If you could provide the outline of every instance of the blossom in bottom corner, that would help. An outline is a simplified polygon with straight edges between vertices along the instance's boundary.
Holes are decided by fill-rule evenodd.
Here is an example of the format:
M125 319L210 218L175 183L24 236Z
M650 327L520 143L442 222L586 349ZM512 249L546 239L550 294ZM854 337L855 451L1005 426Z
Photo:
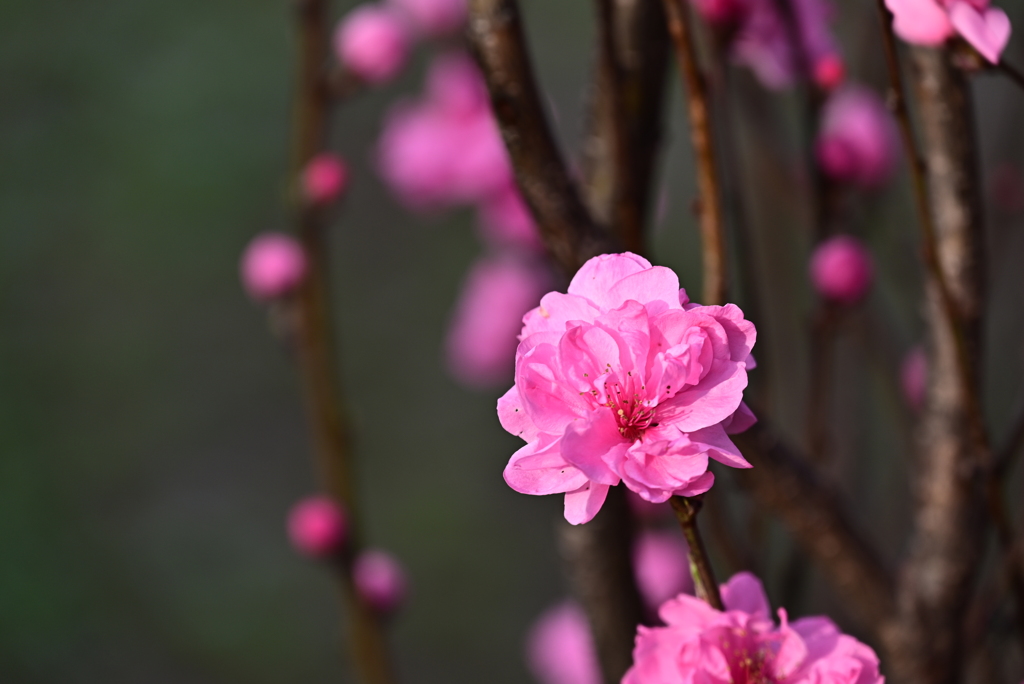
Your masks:
M742 402L756 331L737 306L702 306L690 303L674 272L631 253L600 255L585 263L568 286L568 293L550 292L541 299L540 306L526 314L516 355L515 384L498 402L498 417L504 429L528 442L511 457L503 476L515 491L536 495L565 493L565 518L574 525L590 521L602 506L609 488L621 482L649 502L662 503L674 495L692 496L709 490L715 478L708 470L709 458L733 467L750 467L727 435L747 428L755 420Z
M639 627L634 650L634 664L622 680L622 684L692 684L697 682L715 684L883 684L878 658L870 647L841 632L829 618L820 616L804 618L790 622L784 609L778 611L780 624L774 623L762 584L754 575L744 572L734 576L720 588L725 611L714 609L701 600L684 594L666 602L659 611L665 627Z

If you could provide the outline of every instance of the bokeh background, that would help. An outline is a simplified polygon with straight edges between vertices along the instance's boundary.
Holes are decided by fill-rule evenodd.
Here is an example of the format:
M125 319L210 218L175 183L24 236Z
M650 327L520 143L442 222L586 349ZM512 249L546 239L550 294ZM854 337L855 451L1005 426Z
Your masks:
M288 0L81 1L5 0L0 9L0 681L20 684L354 682L342 660L336 595L328 574L289 550L283 523L289 505L315 487L296 374L289 354L269 331L267 312L244 297L237 276L239 252L256 232L285 228L293 36ZM481 250L469 210L416 218L400 208L374 174L369 155L386 107L404 94L418 93L429 50L421 50L403 78L344 107L336 116L332 142L355 166L354 183L332 232L333 286L341 365L358 438L359 479L369 537L405 561L414 587L411 602L394 623L395 652L404 682L527 682L521 638L534 616L565 593L552 532L560 517L559 500L516 495L501 480L501 470L517 443L496 422L493 403L503 391L462 390L445 372L441 349L448 317L464 273ZM888 188L847 202L848 228L868 241L878 262L878 282L867 303L847 319L836 355L836 477L893 561L902 547L908 499L909 416L895 389L899 357L919 340L920 294L916 231L904 175ZM728 138L739 162L733 170L743 201L729 206L750 225L759 272L736 297L742 305L754 288L765 303L756 387L775 419L799 439L806 386L806 331L813 301L805 277L810 243L798 97L762 92L747 73L734 71ZM980 76L976 86L984 179L989 188L991 310L985 397L994 433L1001 436L1022 377L1024 281L1020 279L1024 93L998 77ZM568 155L578 151L593 51L591 5L583 0L523 0L532 47ZM666 210L654 228L653 255L696 293L700 277L689 146L674 76L659 191ZM843 0L838 24L854 78L878 86L885 83L873 2ZM820 577L807 572L797 592L785 588L790 542L779 527L767 522L762 569L774 598L787 590L799 613L842 610ZM722 498L737 523L747 514L746 504L724 476ZM1013 40L1006 57L1024 65L1023 41ZM1024 20L1021 0L999 2L1017 20Z

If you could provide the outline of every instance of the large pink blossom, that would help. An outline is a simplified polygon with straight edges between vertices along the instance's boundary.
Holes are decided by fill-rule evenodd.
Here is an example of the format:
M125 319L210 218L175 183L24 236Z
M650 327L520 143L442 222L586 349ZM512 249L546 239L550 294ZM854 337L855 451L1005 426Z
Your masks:
M1009 39L1011 32L1010 20L1003 10L989 6L989 0L886 0L886 5L894 15L893 28L896 34L909 43L930 46L940 45L954 35L959 35L976 49L988 62L997 63Z
M674 494L693 495L709 490L715 478L708 470L708 457L734 467L750 467L727 435L726 424L739 411L740 419L729 425L737 431L750 424L751 415L740 407L756 331L736 306L701 306L690 303L671 269L655 266L633 253L596 256L585 263L570 283L567 294L550 292L526 315L516 355L515 385L498 401L498 416L504 428L528 442L510 460L503 474L511 488L530 495L565 493L565 518L573 524L588 522L602 506L609 487L621 482L650 502L663 502Z
M828 617L811 617L789 622L785 609L779 609L779 626L771 618L769 605L760 581L749 573L739 573L721 587L725 611L718 611L699 599L683 594L665 603L660 610L665 627L639 627L634 652L634 664L623 679L623 684L814 684L884 684L877 657L870 647L841 632Z

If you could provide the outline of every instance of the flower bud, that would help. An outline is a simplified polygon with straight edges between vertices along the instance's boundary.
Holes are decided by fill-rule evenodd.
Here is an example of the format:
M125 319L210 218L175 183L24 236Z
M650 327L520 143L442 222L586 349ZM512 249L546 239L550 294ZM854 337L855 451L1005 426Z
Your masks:
M813 76L815 84L823 90L830 91L841 85L845 78L846 73L845 66L841 56L835 53L830 53L822 56L815 63L813 69Z
M305 556L313 558L323 558L335 555L346 541L348 533L348 522L342 509L330 498L325 496L314 496L302 500L292 508L288 518L288 531L291 542L295 549Z
M334 47L339 62L361 79L374 84L382 83L394 78L405 64L410 41L406 27L399 14L387 6L366 4L358 7L350 12L337 27L334 37Z
M900 389L907 404L914 412L918 411L923 407L926 396L928 377L928 360L924 347L916 346L907 353L902 362L900 370Z
M528 668L539 684L599 684L602 680L596 649L587 618L580 606L571 601L566 601L549 609L539 617L528 633L526 643L526 658Z
M342 159L333 153L326 152L316 156L309 161L303 170L301 179L303 195L308 202L321 205L328 204L336 200L347 187L349 175L348 169Z
M898 160L899 140L895 123L880 97L872 90L856 86L848 86L836 92L825 105L816 145L817 160L822 170L833 179L867 188L877 187L889 179Z
M407 592L407 584L404 571L396 559L390 554L382 550L373 549L362 552L355 560L352 569L353 579L357 593L369 606L381 613L392 613L404 602Z
M848 235L840 235L824 241L815 250L810 261L810 274L813 285L822 297L845 304L854 304L862 298L870 287L873 277L873 266L871 256L859 240Z
M253 299L259 301L266 301L288 294L300 285L305 276L307 265L305 254L300 243L292 236L281 233L265 233L253 239L244 252L241 261L241 274L244 287Z
M692 578L689 571L688 550L687 544L678 529L670 531L646 531L639 535L634 545L632 557L634 570L639 590L645 606L653 613L663 603L681 593L693 594L694 589Z

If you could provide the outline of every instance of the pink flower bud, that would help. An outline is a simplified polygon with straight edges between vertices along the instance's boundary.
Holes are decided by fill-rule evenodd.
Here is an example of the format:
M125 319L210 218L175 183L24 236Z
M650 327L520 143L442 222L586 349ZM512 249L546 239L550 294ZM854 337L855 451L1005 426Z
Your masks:
M322 153L309 161L303 171L302 176L302 190L307 201L316 204L327 204L337 199L347 186L349 174L348 169L340 157L332 153Z
M387 6L366 4L358 7L350 12L337 27L334 38L334 46L338 61L361 79L374 84L385 82L396 76L405 63L409 47L409 35L400 15Z
M244 251L241 262L241 274L244 287L252 298L258 301L264 301L280 297L291 292L301 284L305 276L307 265L305 254L300 243L290 235L279 233L265 233L253 239Z
M872 90L858 86L847 86L830 97L822 111L822 119L816 145L816 154L819 165L826 174L838 181L847 182L866 188L876 187L890 178L898 160L899 143L896 125L880 97Z
M735 24L741 21L750 4L742 0L691 0L692 5L697 13L706 21L712 24L718 25Z
M840 55L833 53L829 53L819 58L815 64L813 74L815 83L821 88L825 90L832 90L840 85L845 80L845 65Z
M902 362L900 370L900 386L904 399L909 407L914 411L918 411L923 407L926 395L928 379L928 363L927 354L922 346L916 346L907 353Z
M853 304L860 300L870 287L873 277L873 263L869 253L859 240L850 236L840 235L820 243L811 257L810 272L812 283L822 297L846 304Z
M416 32L423 36L438 37L455 32L465 23L467 12L467 5L466 0L389 0L391 5L405 14Z
M362 552L355 560L352 569L353 580L359 596L370 606L381 613L390 613L396 610L404 601L407 591L407 584L404 571L396 559L390 554L382 550L373 549Z
M689 571L688 547L680 531L675 530L663 532L645 531L636 540L633 550L633 566L639 591L646 607L653 612L663 603L681 593L693 594L694 589L692 578Z
M598 684L602 681L596 650L586 616L581 608L573 601L566 601L545 611L531 627L526 639L526 659L529 670L540 684Z
M348 534L348 522L341 508L331 499L325 496L313 496L300 501L292 508L288 518L288 533L293 546L302 554L312 558L324 558L335 554L345 542Z
M513 373L519 333L524 314L536 306L551 284L551 276L542 268L523 260L512 258L488 258L479 261L472 267L464 283L449 330L446 342L448 368L455 378L469 387L487 387L508 380Z

